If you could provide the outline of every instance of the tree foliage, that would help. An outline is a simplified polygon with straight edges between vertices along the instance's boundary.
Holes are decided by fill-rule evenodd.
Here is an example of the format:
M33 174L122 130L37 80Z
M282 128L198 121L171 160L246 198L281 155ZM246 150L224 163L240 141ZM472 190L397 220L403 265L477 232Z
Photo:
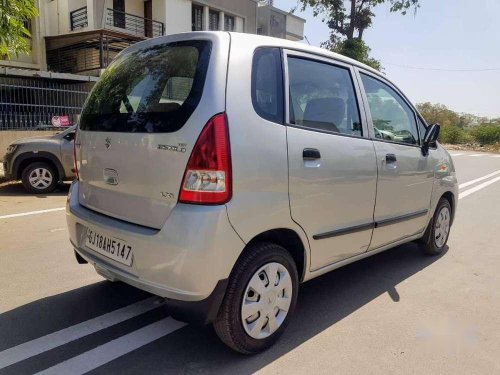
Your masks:
M298 0L298 5L302 11L307 8L311 8L315 17L322 15L330 30L330 39L322 44L322 46L331 50L354 58L379 70L381 69L380 62L368 56L370 49L362 40L363 34L366 29L372 26L375 15L372 10L379 5L386 3L390 4L390 11L400 13L404 15L412 8L416 11L419 6L419 0Z
M427 102L417 104L417 108L428 124L437 123L441 124L441 129L439 139L442 143L456 144L471 143L478 143L482 145L489 144L496 144L500 143L500 118L493 119L462 113L458 113L441 104L434 104Z
M377 70L381 71L383 70L380 61L370 57L369 54L371 50L368 46L363 40L357 39L353 39L349 40L347 39L342 41L335 44L330 41L324 43L322 46L330 50L351 58L363 63Z
M5 57L9 59L14 55L18 56L23 53L27 54L30 53L30 46L27 38L31 36L30 32L26 26L26 22L39 15L34 0L0 0L0 57Z

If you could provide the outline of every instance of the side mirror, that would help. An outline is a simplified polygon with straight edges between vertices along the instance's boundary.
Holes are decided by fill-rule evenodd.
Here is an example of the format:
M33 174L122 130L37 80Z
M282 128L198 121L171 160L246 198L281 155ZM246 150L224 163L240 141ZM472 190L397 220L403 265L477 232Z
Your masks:
M69 141L73 141L75 137L75 132L71 132L67 134L64 137L65 139Z
M422 145L422 149L425 155L427 153L430 146L434 145L438 138L440 131L440 124L439 126L438 122L427 127L427 129L423 139Z

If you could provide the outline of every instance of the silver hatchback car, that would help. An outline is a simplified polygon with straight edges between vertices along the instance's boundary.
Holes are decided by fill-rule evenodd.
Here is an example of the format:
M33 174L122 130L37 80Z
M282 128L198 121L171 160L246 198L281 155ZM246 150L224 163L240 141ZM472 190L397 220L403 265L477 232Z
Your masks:
M66 209L71 240L79 263L91 263L99 274L110 280L118 280L163 297L175 318L191 322L213 323L218 336L231 348L242 353L256 353L272 345L283 332L296 306L299 284L339 267L409 241L418 241L427 254L440 254L445 247L457 204L458 188L452 157L436 142L440 126L427 124L400 90L380 73L348 58L320 49L280 39L226 32L194 32L158 38L138 43L123 51L106 70L94 88L83 109L75 143L77 179L71 188Z

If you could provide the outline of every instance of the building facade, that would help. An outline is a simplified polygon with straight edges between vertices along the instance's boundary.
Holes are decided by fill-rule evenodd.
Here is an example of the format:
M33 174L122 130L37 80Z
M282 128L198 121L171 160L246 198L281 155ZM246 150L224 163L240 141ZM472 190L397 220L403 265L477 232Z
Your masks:
M255 33L296 40L302 40L305 20L273 7L272 3L252 0L36 0L40 15L31 21L31 54L7 60L0 58L0 129L38 128L51 126L53 117L68 116L70 124L74 122L80 111L87 93L97 78L119 52L134 43L149 38L183 32L203 30L224 30L238 32Z

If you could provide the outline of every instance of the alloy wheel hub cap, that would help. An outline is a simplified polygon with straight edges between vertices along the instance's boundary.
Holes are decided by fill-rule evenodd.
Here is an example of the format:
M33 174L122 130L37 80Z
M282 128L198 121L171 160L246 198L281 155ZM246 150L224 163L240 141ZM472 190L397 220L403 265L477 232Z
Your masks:
M43 168L35 168L30 174L28 178L29 181L31 186L37 189L43 189L49 187L52 182L53 177L52 176L51 172L47 169Z

